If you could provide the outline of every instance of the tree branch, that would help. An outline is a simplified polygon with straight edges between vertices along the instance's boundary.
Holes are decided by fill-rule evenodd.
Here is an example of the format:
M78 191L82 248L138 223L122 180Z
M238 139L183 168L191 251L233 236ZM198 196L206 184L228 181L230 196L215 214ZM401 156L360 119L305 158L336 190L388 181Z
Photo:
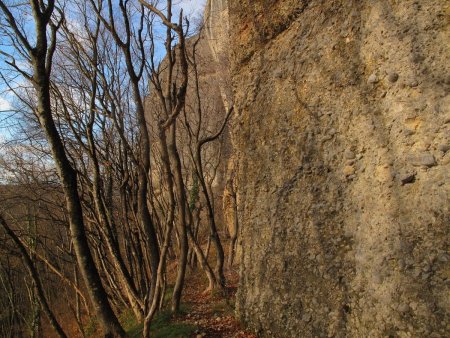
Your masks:
M162 19L163 24L172 29L178 33L181 31L181 27L178 25L169 21L167 17L159 10L154 6L143 0L139 0L140 3L145 7L154 13Z
M34 50L32 46L30 44L17 25L16 21L14 17L2 0L0 0L0 8L6 16L7 20L14 32L18 37L29 53L32 53Z
M20 251L23 260L35 284L38 298L52 326L55 330L59 337L66 338L66 335L57 321L54 315L49 306L43 291L43 288L37 271L30 256L29 255L24 244L22 242L11 229L7 224L2 215L0 213L0 224L5 230L7 234L15 243Z
M206 137L199 141L199 146L200 148L206 143L213 141L219 137L225 128L226 125L231 115L234 110L234 106L231 106L229 109L225 119L221 127L216 134L212 135L213 136Z

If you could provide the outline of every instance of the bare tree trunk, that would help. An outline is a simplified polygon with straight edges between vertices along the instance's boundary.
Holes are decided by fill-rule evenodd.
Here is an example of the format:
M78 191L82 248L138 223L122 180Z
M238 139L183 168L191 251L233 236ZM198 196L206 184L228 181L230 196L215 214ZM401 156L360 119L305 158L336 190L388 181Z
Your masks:
M46 5L40 1L30 1L35 25L35 48L17 27L16 20L3 1L0 1L0 7L4 14L18 41L22 42L21 52L26 51L31 61L32 75L27 77L36 90L37 114L41 128L45 132L63 189L65 198L72 239L78 263L99 320L107 336L114 337L124 337L124 332L108 301L107 295L103 287L90 250L85 232L83 215L77 183L77 174L67 156L64 146L53 119L50 94L50 76L52 68L53 56L56 48L57 32L64 19L62 16L56 25L51 19L55 8L55 0L49 0Z
M211 238L216 250L216 260L215 273L221 287L225 287L225 278L223 270L224 268L224 252L218 232L215 220L215 216L213 207L211 199L207 187L203 170L203 166L201 156L201 148L202 147L198 146L196 156L195 158L196 162L197 169L199 173L199 178L206 203L208 214L208 218L210 229L210 234Z
M75 312L76 310L76 319L78 323L81 323L82 319L81 310L81 306L80 297L79 293L75 291L75 303L76 307ZM79 282L78 271L76 266L74 266L74 282L76 287L78 288L79 286Z
M197 242L193 235L191 230L189 228L188 232L188 236L191 241L193 248L194 251L200 264L200 266L205 273L207 277L209 283L208 287L205 291L205 293L210 291L214 289L217 282L214 273L206 259L206 258L202 250L200 245Z
M157 272L160 259L160 254L157 236L147 203L148 183L148 175L150 171L150 143L148 129L146 123L143 103L140 95L138 82L133 83L133 89L140 131L141 145L141 159L142 163L139 167L138 182L139 180L138 201L138 209L139 219L142 225L149 244L148 246L150 251L150 263L152 272L151 279L150 298L153 296L157 282Z
M170 240L173 224L173 222L167 224L165 233L164 242L161 251L161 255L159 264L158 269L156 274L157 278L156 288L144 321L143 338L150 338L150 324L157 310L159 310L162 304L164 296L165 288L165 279L166 259L170 244Z
M7 224L2 215L0 215L0 224L5 230L8 235L14 242L19 249L20 253L33 281L38 299L43 308L44 311L47 316L52 327L55 331L59 337L65 338L67 337L50 308L48 304L47 300L44 294L42 285L40 280L39 275L34 265L32 260L27 251L25 246Z
M169 148L169 153L174 166L175 188L177 193L178 201L177 205L178 209L178 225L180 240L180 255L178 263L178 270L172 298L171 310L175 313L179 312L180 306L181 296L184 284L187 263L188 245L186 215L186 208L187 202L183 178L181 168L181 163L176 144L176 120L170 128L170 134L171 142Z
M206 259L208 259L210 251L211 243L211 236L208 236L207 243L206 247L205 252Z
M119 277L120 283L125 293L135 315L138 321L142 321L143 317L143 305L139 298L139 296L128 271L125 265L117 245L113 239L114 237L111 228L111 216L108 212L102 199L100 192L100 176L97 157L96 157L94 148L95 148L94 142L92 134L92 130L90 130L88 138L92 149L92 159L94 164L93 186L95 207L101 222L100 227L100 231L102 232L114 266ZM106 231L102 229L106 227Z
M194 256L192 257L199 262L201 268L205 273L209 283L208 288L204 292L208 292L214 289L217 284L217 280L212 269L211 268L203 251L200 244L199 244L194 232L192 228L192 224L194 224L193 213L188 209L189 222L191 226L189 226L187 230L188 232L188 237L192 244L193 252Z
M231 213L231 219L232 223L231 230L229 227L230 239L229 248L228 267L231 268L234 260L236 249L237 240L239 231L239 227L237 209L237 198L236 193L233 186L232 180L229 184L229 194Z
M57 169L62 182L65 196L71 233L75 252L81 273L86 283L88 291L106 335L119 337L124 336L124 332L118 321L116 316L110 306L99 275L94 263L91 252L89 248L86 236L81 204L77 186L77 175L75 171L67 158L61 139L58 133L51 114L51 110L48 80L44 78L43 74L39 74L42 65L38 58L35 62L35 71L38 77L35 86L38 93L38 110L40 122L42 127L46 133L52 149L53 157L56 163Z

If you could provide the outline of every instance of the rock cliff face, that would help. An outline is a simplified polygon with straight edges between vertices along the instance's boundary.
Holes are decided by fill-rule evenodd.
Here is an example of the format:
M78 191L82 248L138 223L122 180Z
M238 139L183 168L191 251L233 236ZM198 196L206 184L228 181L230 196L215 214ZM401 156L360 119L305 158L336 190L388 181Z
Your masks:
M231 104L232 99L231 86L229 51L230 42L229 37L229 16L227 0L209 0L206 5L204 16L205 25L204 29L204 33L210 49L210 52L213 56L213 63L219 74L221 74L220 81L215 83L220 90L225 109L228 110Z
M320 0L228 0L232 79L237 116L234 129L234 153L238 159L237 194L242 254L240 284L237 299L239 316L263 336L274 337L444 337L450 331L449 264L450 188L450 101L449 3L441 0ZM223 0L218 7L228 6Z

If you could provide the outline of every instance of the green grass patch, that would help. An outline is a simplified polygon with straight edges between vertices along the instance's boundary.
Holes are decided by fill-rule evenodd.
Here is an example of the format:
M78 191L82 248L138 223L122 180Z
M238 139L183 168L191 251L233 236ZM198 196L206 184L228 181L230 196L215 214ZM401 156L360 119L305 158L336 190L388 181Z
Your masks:
M158 338L173 338L190 337L196 329L195 326L183 323L178 323L172 322L172 316L169 310L163 310L155 316L155 318L152 323L151 330L153 333L153 337ZM183 313L187 310L182 307L181 312Z
M183 323L177 323L172 321L172 316L169 310L164 310L156 314L151 324L151 336L155 338L178 338L191 337L197 328L195 326ZM143 324L137 322L132 311L128 310L121 314L119 319L125 330L129 338L141 337L143 329Z
M123 313L119 316L119 320L122 326L127 334L128 337L140 337L143 329L143 324L138 322L135 317L131 309L129 309L122 312Z
M169 303L172 297L173 292L174 288L173 286L167 286L164 293L164 297L163 304L165 304Z

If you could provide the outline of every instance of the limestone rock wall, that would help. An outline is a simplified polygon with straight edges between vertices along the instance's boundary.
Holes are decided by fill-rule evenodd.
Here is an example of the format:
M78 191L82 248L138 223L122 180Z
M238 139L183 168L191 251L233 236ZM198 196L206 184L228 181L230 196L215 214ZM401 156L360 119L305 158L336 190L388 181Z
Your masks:
M205 37L210 48L211 53L213 56L213 62L219 74L221 75L219 81L214 84L220 88L221 94L225 109L228 110L232 104L231 81L230 72L229 48L230 44L229 35L229 21L228 0L208 0L206 6L204 15L205 23Z
M242 250L240 284L237 299L239 316L264 337L445 337L450 331L449 255L450 199L450 58L449 3L441 0L329 0L313 1L285 0L229 0L229 21L234 102L238 115L234 130L234 153L239 159L237 178L238 209Z

